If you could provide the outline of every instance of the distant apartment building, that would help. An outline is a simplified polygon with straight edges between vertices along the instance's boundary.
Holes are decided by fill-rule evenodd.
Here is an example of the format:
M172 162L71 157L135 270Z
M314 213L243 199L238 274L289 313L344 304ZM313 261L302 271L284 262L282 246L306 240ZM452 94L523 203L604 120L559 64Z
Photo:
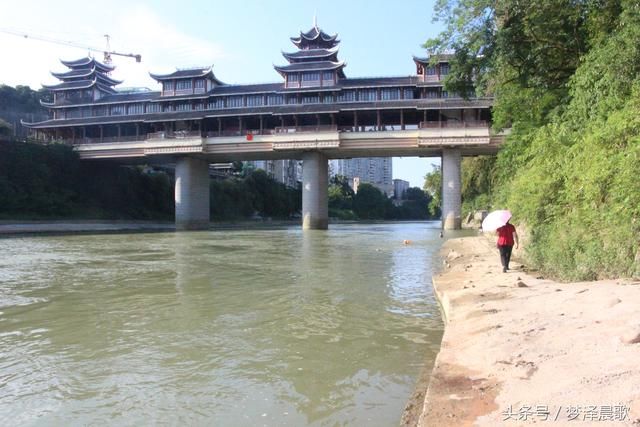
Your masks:
M248 162L256 169L262 169L271 177L278 182L282 183L291 188L297 188L302 179L301 168L301 162L297 160L265 160L261 161L252 161Z
M389 197L393 195L394 188L392 178L393 174L392 165L392 158L358 158L354 159L340 159L331 161L330 172L332 176L339 175L347 177L352 188L357 192L357 185L364 183L370 184L376 187ZM359 179L354 181L355 177Z
M394 194L394 198L400 200L405 198L404 192L410 188L410 183L407 181L400 179L393 179Z

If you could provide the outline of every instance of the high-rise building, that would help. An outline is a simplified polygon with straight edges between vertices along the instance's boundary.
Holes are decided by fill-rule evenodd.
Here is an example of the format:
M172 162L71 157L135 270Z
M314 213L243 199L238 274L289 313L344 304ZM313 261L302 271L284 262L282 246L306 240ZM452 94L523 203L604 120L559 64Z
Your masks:
M394 193L394 198L399 200L404 199L404 192L408 189L410 188L410 183L407 181L399 179L393 179Z
M282 183L291 188L297 188L302 178L301 175L301 162L297 160L265 160L261 161L254 161L248 162L256 169L263 169L267 174L278 182Z
M392 165L392 158L358 158L354 159L340 159L332 161L331 169L332 175L341 175L347 177L354 191L354 178L359 178L359 184L368 183L378 188L389 197L393 195L393 183L392 178L393 174Z

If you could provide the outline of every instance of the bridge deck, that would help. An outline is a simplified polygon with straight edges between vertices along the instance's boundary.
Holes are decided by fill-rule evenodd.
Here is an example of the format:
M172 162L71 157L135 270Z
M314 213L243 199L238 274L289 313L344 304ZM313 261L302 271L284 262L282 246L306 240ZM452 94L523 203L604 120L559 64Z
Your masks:
M384 157L403 156L438 156L444 148L459 148L464 156L470 156L484 154L495 154L504 136L491 134L489 126L479 126L434 128L423 128L407 130L372 130L361 132L339 130L335 128L310 131L291 128L289 132L280 131L267 134L231 135L212 136L198 132L187 132L172 134L157 133L139 137L123 137L116 141L102 142L91 142L76 144L75 148L83 159L127 159L134 161L147 162L151 160L159 160L163 157L184 154L199 155L213 162L224 162L236 160L257 160L300 159L305 151L320 151L330 158Z

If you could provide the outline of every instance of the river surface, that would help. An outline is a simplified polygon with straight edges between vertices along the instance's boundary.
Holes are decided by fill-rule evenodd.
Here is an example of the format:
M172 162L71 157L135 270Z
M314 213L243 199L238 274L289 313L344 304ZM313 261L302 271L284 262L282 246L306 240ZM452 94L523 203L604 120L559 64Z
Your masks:
M141 425L272 426L396 426L423 366L432 364L439 347L443 326L430 283L436 255L440 247L439 222L419 223L332 225L329 231L302 232L299 227L255 230L219 230L198 232L24 237L0 239L0 425L39 426Z

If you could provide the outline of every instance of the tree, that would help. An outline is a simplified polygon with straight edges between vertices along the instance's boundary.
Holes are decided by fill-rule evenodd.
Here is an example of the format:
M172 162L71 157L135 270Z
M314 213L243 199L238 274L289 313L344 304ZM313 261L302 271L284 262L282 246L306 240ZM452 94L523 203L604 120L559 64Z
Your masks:
M363 183L358 186L358 191L355 195L353 202L353 209L357 216L362 219L382 219L386 217L392 206L391 202L379 189L372 185L367 183Z
M461 170L461 195L463 206L463 211L468 212L480 209L489 209L493 182L494 178L495 156L480 156L474 157L463 158Z
M349 185L348 178L340 175L337 175L331 178L328 190L329 208L332 209L349 210L353 209L353 199L355 194L353 190Z
M640 132L640 49L637 42L640 38L640 5L634 0L543 0L538 2L471 0L439 0L437 8L438 18L446 23L445 31L426 45L436 53L453 49L462 51L452 63L447 85L464 85L475 77L479 93L496 95L493 111L494 128L511 127L511 132L493 164L479 160L470 165L474 171L463 177L463 193L477 201L490 196L494 205L510 208L519 222L528 224L530 239L526 249L529 263L568 280L640 274L640 182L636 177L640 151L638 136Z
M0 118L0 136L9 136L13 133L12 132L13 127L8 123L4 120Z
M428 206L430 215L435 218L441 217L442 199L442 178L441 167L440 165L432 164L432 171L425 175L425 182L423 186L424 191L430 195L431 199Z
M429 204L431 201L431 197L421 189L417 187L412 187L406 190L404 202L393 210L393 217L396 219L427 219L431 217L429 209Z

